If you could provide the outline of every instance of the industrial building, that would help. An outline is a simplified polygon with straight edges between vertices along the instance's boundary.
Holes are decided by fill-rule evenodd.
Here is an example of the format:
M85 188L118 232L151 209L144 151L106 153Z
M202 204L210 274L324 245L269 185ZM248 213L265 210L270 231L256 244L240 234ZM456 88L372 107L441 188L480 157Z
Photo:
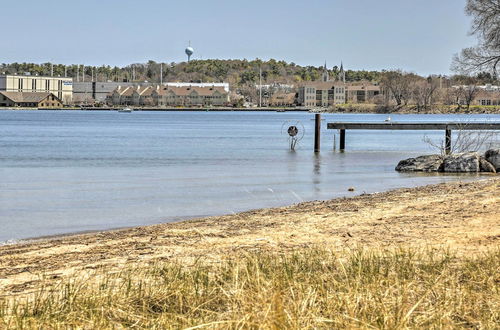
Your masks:
M0 92L10 92L33 93L51 93L57 97L63 104L68 104L72 103L73 91L73 78L50 77L29 75L0 75Z

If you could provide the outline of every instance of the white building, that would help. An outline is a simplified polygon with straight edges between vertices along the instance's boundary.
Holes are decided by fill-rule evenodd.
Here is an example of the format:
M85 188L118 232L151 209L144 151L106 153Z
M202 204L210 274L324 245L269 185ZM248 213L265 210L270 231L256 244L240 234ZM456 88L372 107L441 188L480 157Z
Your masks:
M213 87L211 88L222 87L228 94L229 92L229 83L200 83L180 82L166 82L168 83L163 83L163 85L171 87L199 87L204 88L209 87L207 88Z

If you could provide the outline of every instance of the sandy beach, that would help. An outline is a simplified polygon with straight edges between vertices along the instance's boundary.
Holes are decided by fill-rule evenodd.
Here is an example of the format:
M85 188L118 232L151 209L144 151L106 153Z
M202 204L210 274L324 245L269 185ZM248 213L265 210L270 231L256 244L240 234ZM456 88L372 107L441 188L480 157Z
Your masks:
M315 246L337 250L359 247L391 248L396 247L427 248L449 248L459 253L474 254L500 246L500 179L494 178L475 182L440 184L408 189L404 188L382 193L360 195L356 197L302 203L286 207L256 210L225 216L204 218L181 222L95 233L82 234L29 241L0 247L0 292L2 296L18 295L30 292L45 284L76 274L103 268L113 271L127 267L159 261L179 260L187 265L200 258L208 262L217 261L240 251L268 250L285 251Z

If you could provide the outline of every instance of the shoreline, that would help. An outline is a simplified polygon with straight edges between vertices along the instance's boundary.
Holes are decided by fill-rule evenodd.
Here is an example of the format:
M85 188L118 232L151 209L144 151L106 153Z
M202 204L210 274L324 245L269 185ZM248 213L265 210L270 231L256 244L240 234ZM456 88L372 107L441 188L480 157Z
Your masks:
M196 221L200 219L206 219L236 215L242 213L265 210L272 210L285 207L292 207L299 204L316 202L321 201L331 201L341 199L380 194L402 189L412 189L426 186L461 182L459 183L475 182L497 177L495 173L480 172L476 173L460 173L451 172L447 173L439 172L410 172L414 177L423 176L436 176L457 177L458 182L454 180L442 183L426 184L415 185L404 187L385 188L386 190L371 192L351 192L347 191L345 195L325 200L308 200L292 204L287 204L268 207L257 207L251 208L235 213L224 213L207 215L193 216L184 216L176 217L175 220L171 220L145 225L133 225L113 227L102 229L79 230L53 234L15 239L10 239L6 241L0 241L0 248L4 246L11 246L21 244L37 243L39 241L48 241L63 238L76 236L98 234L153 226L173 224L184 222Z
M251 251L279 251L284 252L316 246L327 249L338 250L360 247L369 248L422 248L429 249L445 247L463 254L477 254L493 248L498 248L500 241L500 224L496 218L500 203L500 178L492 178L478 181L445 183L409 188L401 188L385 192L346 197L323 201L305 202L283 207L253 210L230 215L201 218L169 223L40 239L0 246L0 296L17 295L32 292L51 281L56 282L62 278L99 269L111 271L157 262L181 262L188 265L200 259L209 262L217 262L230 256Z
M329 109L317 108L319 109L300 107L273 107L251 108L213 107L174 107L170 108L146 107L132 107L134 111L139 112L143 111L158 112L174 112L178 111L193 112L303 112L333 114L400 114L398 115L411 114L427 115L436 114L460 115L483 114L495 115L500 114L500 106L473 106L469 109L457 109L452 106L439 106L429 109L418 109L410 106L397 109L390 107L379 107L372 104L349 104L342 105L335 109ZM116 112L124 107L66 107L64 108L0 108L0 110L14 111L18 110L33 111L108 111Z

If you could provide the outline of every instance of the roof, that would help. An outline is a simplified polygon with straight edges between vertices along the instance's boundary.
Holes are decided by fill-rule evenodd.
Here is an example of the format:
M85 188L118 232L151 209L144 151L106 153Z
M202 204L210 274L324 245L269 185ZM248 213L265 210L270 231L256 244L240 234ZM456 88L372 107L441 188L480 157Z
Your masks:
M351 84L346 86L347 90L350 91L365 90L380 91L380 86L367 83L368 84Z
M185 96L189 95L194 92L201 96L212 96L215 92L219 92L221 94L227 94L226 90L222 87L218 86L213 87L185 86L180 87L174 86L170 86L166 87L162 87L156 90L159 95L165 95L170 92L178 96Z
M3 95L12 101L16 103L38 103L46 99L49 95L53 95L52 93L46 92L0 92Z
M133 94L134 90L134 88L129 86L128 87L124 87L120 86L115 90L120 96L131 96Z
M150 86L144 87L139 86L135 91L132 92L139 94L141 96L151 96L152 92L153 92L154 88Z
M307 82L303 83L302 87L312 87L317 89L318 90L325 90L332 89L336 87L343 87L346 85L342 82L334 81L325 82L319 81L314 81L310 82Z

